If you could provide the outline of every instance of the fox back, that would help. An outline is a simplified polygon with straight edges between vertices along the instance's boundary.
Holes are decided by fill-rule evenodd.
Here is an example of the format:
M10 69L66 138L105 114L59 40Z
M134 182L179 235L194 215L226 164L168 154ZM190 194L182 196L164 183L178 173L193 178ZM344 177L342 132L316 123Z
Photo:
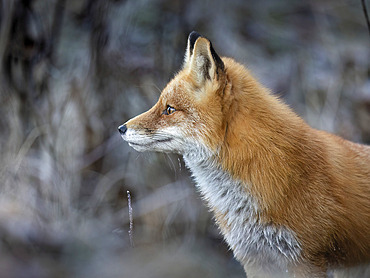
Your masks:
M324 277L332 270L365 265L370 262L370 147L353 143L329 133L311 128L286 105L256 81L247 69L230 58L219 57L213 48L211 42L193 31L189 36L182 69L164 89L157 103L148 111L130 120L119 128L122 138L138 151L150 151L171 152L181 154L207 204L213 212L222 233L249 277Z

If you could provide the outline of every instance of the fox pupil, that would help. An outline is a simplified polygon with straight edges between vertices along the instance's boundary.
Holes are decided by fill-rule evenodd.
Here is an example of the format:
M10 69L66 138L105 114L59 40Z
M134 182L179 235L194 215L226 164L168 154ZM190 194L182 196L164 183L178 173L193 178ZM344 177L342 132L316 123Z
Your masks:
M167 107L165 111L164 112L165 115L169 115L175 112L176 110L176 109L168 105L167 106Z

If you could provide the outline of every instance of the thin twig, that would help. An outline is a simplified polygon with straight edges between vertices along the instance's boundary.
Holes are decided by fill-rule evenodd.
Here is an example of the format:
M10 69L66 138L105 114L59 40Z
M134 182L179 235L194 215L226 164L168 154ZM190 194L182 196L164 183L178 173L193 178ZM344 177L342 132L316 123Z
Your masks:
M369 33L370 36L370 21L369 16L368 14L366 5L365 0L361 0L363 10L366 20Z
M131 246L134 247L133 236L133 216L132 209L131 198L130 191L127 190L128 205L129 217L129 230L128 232Z

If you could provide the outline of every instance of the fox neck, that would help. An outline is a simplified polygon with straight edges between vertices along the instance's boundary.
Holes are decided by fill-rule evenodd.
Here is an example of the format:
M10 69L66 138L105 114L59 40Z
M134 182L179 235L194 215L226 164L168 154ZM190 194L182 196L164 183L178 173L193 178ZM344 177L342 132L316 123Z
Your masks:
M286 206L286 201L297 189L302 180L307 182L317 169L324 166L321 154L324 153L321 142L316 142L309 134L314 131L286 105L255 80L243 66L228 58L223 58L226 69L226 84L222 94L222 102L223 124L224 134L213 136L218 143L206 144L200 144L184 153L184 158L193 173L198 172L197 167L202 168L202 165L213 166L224 172L235 181L241 181L240 185L252 196L259 208L259 214L265 223L270 222L280 225L286 224L281 214L281 208ZM196 180L198 175L194 174Z
M293 190L292 177L302 177L303 173L307 174L306 165L311 165L317 155L322 152L319 145L311 141L308 135L312 129L288 107L255 80L246 69L237 66L227 67L229 62L225 61L230 85L224 96L224 103L230 103L230 106L224 109L225 133L223 142L219 145L218 162L222 169L227 172L235 179L241 180L245 184L249 184L249 190L258 203L262 211L261 215L270 215L279 211L278 206L284 205L287 195ZM271 221L271 217L267 217L266 222Z
M297 262L301 252L301 248L292 231L283 227L269 224L264 224L259 220L260 209L258 204L250 192L248 185L239 180L234 179L231 175L222 169L218 162L217 155L212 155L206 150L185 154L184 161L191 171L201 195L215 215L216 221L227 242L232 249L236 258L244 265L252 265L255 267L262 268L266 267L266 271L277 271L284 272L290 268L290 266Z

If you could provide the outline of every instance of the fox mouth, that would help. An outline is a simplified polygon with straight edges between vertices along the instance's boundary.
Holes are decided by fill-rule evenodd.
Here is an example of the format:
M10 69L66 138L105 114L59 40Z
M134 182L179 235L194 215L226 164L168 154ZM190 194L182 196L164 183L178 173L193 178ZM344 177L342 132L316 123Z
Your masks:
M166 138L164 139L156 140L151 142L145 143L137 143L128 141L128 144L131 146L148 147L149 147L157 143L162 143L169 142L173 140L173 138Z

